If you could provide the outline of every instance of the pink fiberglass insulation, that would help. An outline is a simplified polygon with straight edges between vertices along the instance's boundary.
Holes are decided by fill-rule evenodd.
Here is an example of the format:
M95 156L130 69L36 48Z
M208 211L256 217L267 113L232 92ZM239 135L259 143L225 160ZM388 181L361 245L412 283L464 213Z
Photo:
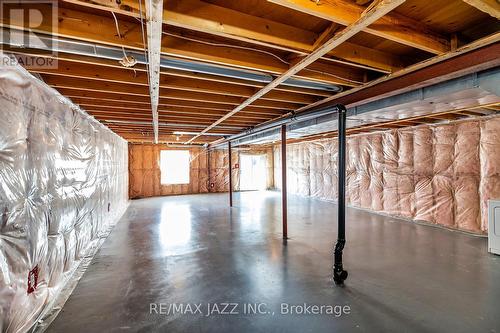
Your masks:
M396 216L443 225L447 227L479 233L484 233L487 229L487 199L500 198L500 116L493 116L488 118L463 120L441 124L419 126L347 137L346 176L347 180L346 199L348 205L359 207ZM297 143L288 145L288 160L289 192L329 200L337 200L338 186L337 173L338 143L337 139L324 139L318 141ZM275 161L275 180L280 178L280 169ZM274 156L279 158L279 147L276 147Z
M469 122L461 122L456 124L456 133L454 163L453 167L455 176L474 176L479 178L480 172L479 150L480 144L480 131L479 122Z
M488 229L487 210L488 208L487 201L491 199L496 199L500 198L500 176L492 176L488 177L482 177L480 185L481 203L481 230L485 231Z
M398 151L398 166L397 171L398 177L398 185L397 183L398 190L400 215L411 219L414 215L415 205L414 165L413 164L413 137L414 135L413 128L408 129L403 129L398 131L399 144Z
M450 227L455 227L454 214L454 198L453 179L446 175L442 175L436 174L432 179L432 183L434 204L432 208L432 221L430 222L436 223Z
M481 202L481 230L487 230L488 225L486 212L487 210L487 201L491 199L500 199L500 117L494 117L480 121L480 127L481 131L480 140L480 154L481 176L480 188Z
M480 140L480 130L479 121L471 122L460 122L456 124L455 156L454 161L454 185L455 207L455 222L459 229L477 232L481 231L480 212L480 198L479 193L480 171L479 146Z
M481 130L480 147L481 161L481 173L483 177L500 176L500 117L496 117L480 121Z
M370 140L368 145L370 152L372 170L370 180L370 189L372 201L371 204L371 209L375 211L383 211L383 191L384 185L383 180L384 160L382 138L382 134L376 133L369 136Z
M358 168L360 163L359 144L359 136L353 136L347 138L346 146L348 158L346 162L346 203L355 206L359 206L360 199L359 196L359 179Z
M432 127L433 132L434 136L433 151L433 172L434 174L450 176L453 174L453 165L455 148L455 144L456 128L454 124L446 124L438 126Z
M397 169L398 171L398 137L396 129L382 133L382 140L384 160L383 179L383 206L384 212L393 215L397 215L399 212L398 178Z
M433 171L433 134L432 129L428 126L420 126L415 128L414 129L414 143L413 147L414 161L414 173L415 195L415 219L424 221L433 222L432 212L432 208L434 205L432 185L431 186Z
M370 138L366 136L359 137L359 144L360 162L358 166L359 186L360 207L368 209L372 208L371 207L372 197L370 189L371 183L372 166L370 152L371 154L370 143Z
M413 148L414 158L414 172L415 176L431 176L433 173L433 168L430 166L433 166L433 134L431 128L428 126L420 126L415 128L414 129L414 144Z
M446 124L438 126L432 127L434 138L433 161L434 161L433 170L434 175L432 181L434 203L433 212L433 222L452 227L454 226L454 208L453 185L453 166L455 147L455 138L456 128L454 124Z
M462 176L455 179L454 181L455 189L454 187L455 203L455 222L458 229L477 232L481 230L480 213L479 190L479 178L470 176Z

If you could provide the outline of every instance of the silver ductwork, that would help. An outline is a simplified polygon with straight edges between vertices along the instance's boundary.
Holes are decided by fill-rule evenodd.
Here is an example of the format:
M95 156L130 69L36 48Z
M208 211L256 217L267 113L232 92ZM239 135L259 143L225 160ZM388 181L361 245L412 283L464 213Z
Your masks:
M33 49L52 52L58 52L86 56L119 61L124 58L124 52L121 48L65 38L52 36L41 34L37 34L37 38L30 40L29 47ZM273 75L259 72L232 68L211 64L188 60L173 58L166 56L161 56L160 68L180 70L240 79L263 83L268 83L274 80ZM299 87L332 92L338 92L342 91L342 87L336 85L312 81L297 79L288 79L283 84L289 86ZM140 51L126 50L127 57L133 57L138 64L147 64L144 53ZM9 30L9 34L26 34L23 31L1 27L0 30ZM9 43L9 47L23 48L28 46L26 45ZM21 37L19 38L11 38L10 41L22 41L27 39Z
M450 80L397 95L359 105L348 109L347 128L359 127L359 126L403 119L447 111L458 110L500 103L500 67L490 69L467 75ZM245 144L260 144L272 142L280 139L280 131L279 127L283 124L287 124L287 138L298 138L314 134L320 134L337 130L337 115L334 107L324 107L326 108L295 115L291 115L227 138L223 141L218 142L215 146L231 141L234 146Z

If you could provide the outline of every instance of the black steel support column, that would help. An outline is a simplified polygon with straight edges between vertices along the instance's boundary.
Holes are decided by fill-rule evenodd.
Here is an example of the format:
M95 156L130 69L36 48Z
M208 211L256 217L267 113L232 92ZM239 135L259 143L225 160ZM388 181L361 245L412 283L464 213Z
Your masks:
M233 205L233 199L232 195L233 190L232 183L232 156L231 147L231 143L229 140L228 145L228 163L229 183L229 206L232 207Z
M282 225L283 239L287 239L287 182L286 175L287 171L286 158L286 125L281 125L281 155L282 177Z
M345 170L346 160L346 117L347 109L342 105L337 105L338 113L338 238L334 253L334 280L336 284L340 285L344 283L349 273L343 269L342 256L346 240L345 237L345 190L346 174Z

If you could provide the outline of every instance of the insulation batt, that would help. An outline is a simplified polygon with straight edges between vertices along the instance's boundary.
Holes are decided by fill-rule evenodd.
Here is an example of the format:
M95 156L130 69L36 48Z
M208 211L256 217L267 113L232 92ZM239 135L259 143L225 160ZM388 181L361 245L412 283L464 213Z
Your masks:
M447 227L481 234L487 232L487 199L500 199L500 115L476 119L463 120L433 125L426 125L351 136L347 138L346 184L346 200L349 205L391 215L443 225ZM335 138L291 144L287 146L288 172L288 193L315 197L325 200L337 201L337 169L338 143ZM274 170L275 184L279 185L281 180L280 147L274 146Z
M125 210L128 200L127 143L46 85L32 76L21 67L13 64L0 54L0 107L2 118L0 127L0 332L25 332L41 319L45 313L51 310L61 291L85 256L92 254L99 242L103 239Z
M480 121L480 128L481 132L480 141L480 153L481 177L480 184L481 206L481 229L486 231L488 226L487 215L487 201L491 199L500 199L500 117L496 117L494 118Z

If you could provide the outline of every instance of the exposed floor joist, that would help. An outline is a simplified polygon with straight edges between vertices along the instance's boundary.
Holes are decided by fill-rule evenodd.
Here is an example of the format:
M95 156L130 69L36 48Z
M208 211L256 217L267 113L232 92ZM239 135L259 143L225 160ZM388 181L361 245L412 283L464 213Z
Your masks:
M123 34L122 39L117 35L115 24L111 13L109 19L105 17L64 8L59 8L59 14L60 18L57 32L58 36L75 39L107 45L123 47L135 50L141 51L145 48L142 40L140 24L119 19L119 27ZM288 70L288 65L270 55L239 49L227 49L186 40L168 35L163 35L161 54L185 59L200 60L210 63L275 74L280 74ZM345 67L331 65L328 72L305 71L296 73L296 77L315 81L340 85L353 86L353 81L357 82L361 80L362 73ZM22 20L11 19L8 26L15 28L24 28ZM52 33L51 27L42 24L35 31ZM42 14L51 10L51 8L40 3L39 8ZM81 25L80 22L87 22Z
M228 116L209 132L216 132L225 124L237 124L241 130L284 116L335 103L351 105L389 96L434 80L437 75L443 80L468 70L457 71L460 66L469 68L470 62L475 62L475 71L495 66L495 60L478 50L483 46L498 54L500 35L498 27L498 2L487 0L464 0L455 2L456 13L448 14L450 6L445 0L436 0L432 3L409 2L360 30L358 34L329 51L295 74L294 78L341 87L343 91L339 93L303 86L278 85L233 115L226 116L264 88L273 77L278 77L298 64L355 19L373 1L323 0L256 0L258 7L247 3L218 0L174 0L164 2L161 54L169 64L190 63L186 69L161 68L159 76L159 115L164 119L179 120L185 126L198 126L194 133L200 134L207 125ZM84 52L80 55L63 52L52 54L46 51L11 47L3 45L3 49L21 56L45 57L59 60L58 69L30 69L62 93L102 120L105 116L120 122L108 123L109 127L122 136L139 131L150 134L153 127L136 123L151 116L152 104L148 92L149 82L146 65L139 63L131 69L124 68L118 61L102 58L103 54ZM143 53L145 41L141 29L140 1L136 0L106 1L76 0L59 0L58 35L78 41L114 46L120 57L122 46L129 55L131 50ZM477 111L464 110L459 113L386 125L396 127L464 116L481 116ZM220 67L243 75L230 77L219 71L196 71L204 66ZM1 18L1 27L21 27L23 22ZM175 128L163 126L158 130L161 135L171 135ZM49 10L48 6L39 3L28 5L44 12ZM36 31L51 32L52 28L43 24ZM471 55L460 62L452 60L466 54ZM260 77L256 82L250 74L256 71ZM122 122L130 116L134 124ZM118 18L117 30L112 12ZM450 65L436 68L437 63ZM142 10L147 7L142 0Z
M500 2L497 0L463 0L463 1L472 6L498 19L500 19Z
M215 122L203 130L201 134L205 133L241 110L270 91L275 87L302 70L336 47L353 36L360 31L404 2L406 0L388 0L380 2L375 6L362 13L357 21L347 27L335 35L320 47L294 65L284 73L277 77L274 81L270 83L226 115ZM195 136L186 142L187 145L199 136Z
M58 68L34 68L30 71L41 73L57 73L66 72L77 77L101 77L102 73L108 74L112 73L117 74L114 70L127 70L131 72L127 78L129 80L132 74L135 80L143 81L144 77L143 73L147 72L146 66L138 64L131 68L127 68L115 61L106 59L60 53L56 57L53 55L37 51L26 49L7 48L8 52L18 56L27 55L34 57L34 59L40 58L58 60ZM203 83L217 82L238 86L258 88L262 88L265 84L260 82L230 77L227 77L181 70L161 68L161 75L165 76L203 81ZM332 96L333 92L323 90L285 85L280 85L274 90L292 93L326 97ZM87 68L93 70L92 74L80 75L78 73ZM116 78L123 76L123 71L122 74L117 75Z
M448 39L433 31L420 22L414 20L396 13L391 13L363 29L367 32L405 45L411 46L434 54L441 54L450 50L450 43ZM365 8L345 0L320 0L316 1L306 0L268 0L268 1L334 22L347 26L353 24L361 14Z
M63 61L59 61L58 68L36 68L31 71L42 74L57 75L63 77L90 79L118 83L126 83L131 85L144 86L148 86L148 79L146 73L123 68L100 68L100 66L71 63ZM226 83L216 82L173 76L162 74L159 80L159 87L180 90L222 95L244 97L248 97L255 93L257 89L252 87L248 87ZM309 104L318 101L319 97L308 94L300 94L292 92L287 92L275 90L266 95L263 99L303 104Z
M168 26L172 26L189 29L195 31L212 34L230 39L304 55L313 51L316 42L320 36L314 32L243 13L198 0L183 0L181 1L168 1L165 5L164 23ZM385 73L401 69L405 64L400 58L385 52L349 42L328 54L331 58L322 58L357 67L381 71ZM66 2L94 8L98 8L116 12L126 16L139 17L139 2L131 0L122 0L120 8L112 5L102 6L80 0L63 0Z

